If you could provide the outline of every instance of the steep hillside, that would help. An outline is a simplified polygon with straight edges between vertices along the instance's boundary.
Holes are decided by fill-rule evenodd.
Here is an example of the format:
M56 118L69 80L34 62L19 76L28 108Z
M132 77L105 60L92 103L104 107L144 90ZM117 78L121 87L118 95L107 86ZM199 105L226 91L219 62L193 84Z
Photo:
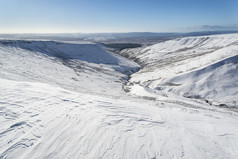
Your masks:
M83 42L68 42L42 41L23 41L15 40L6 41L1 40L0 43L0 76L8 79L44 82L53 84L72 90L83 92L89 92L99 94L105 94L109 95L114 94L120 95L117 93L121 91L121 83L125 82L128 75L139 69L139 65L122 57L106 52L100 47L93 43ZM114 88L109 92L105 92L105 87ZM119 88L119 91L114 89Z
M219 35L195 37L191 37L172 40L143 48L129 49L121 51L122 55L132 58L139 62L144 67L140 71L132 75L130 81L127 86L127 90L131 90L136 89L140 86L151 91L164 92L173 92L186 97L203 99L211 104L232 107L238 107L238 76L237 72L238 70L237 66L238 44L238 34L229 34L225 35Z

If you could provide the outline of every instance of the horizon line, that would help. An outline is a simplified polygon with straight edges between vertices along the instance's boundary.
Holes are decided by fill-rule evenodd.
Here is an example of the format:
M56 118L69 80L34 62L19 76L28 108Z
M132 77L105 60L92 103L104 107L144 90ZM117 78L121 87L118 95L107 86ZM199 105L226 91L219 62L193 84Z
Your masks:
M0 35L6 34L8 35L13 34L17 35L26 34L49 34L47 35L52 34L120 34L137 33L146 33L163 34L167 34L165 33L172 34L170 33L179 34L193 33L200 32L238 32L238 30L199 30L195 31L185 31L169 32L161 32L145 31L136 31L132 32L134 31L128 32L54 32L56 33L52 32L23 32L25 33L21 32L11 32L13 33L8 32L6 33L0 32Z

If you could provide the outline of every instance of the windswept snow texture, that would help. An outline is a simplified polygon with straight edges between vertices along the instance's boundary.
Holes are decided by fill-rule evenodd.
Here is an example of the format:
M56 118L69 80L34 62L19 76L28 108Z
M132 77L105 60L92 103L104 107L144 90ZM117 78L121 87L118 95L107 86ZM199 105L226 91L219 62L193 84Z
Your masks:
M155 91L159 90L164 92L172 92L186 97L193 98L202 99L214 105L238 108L238 34L228 34L226 35L219 35L195 37L191 37L172 40L161 43L144 48L125 50L121 52L123 54L138 61L144 67L138 73L133 74L127 89L137 89L137 85Z
M236 112L221 108L211 106L204 101L161 93L154 93L154 97L146 99L132 96L124 92L123 85L130 74L139 69L138 65L132 61L109 52L104 51L99 45L93 43L42 41L0 41L0 159L54 159L58 158L71 159L96 159L100 158L107 159L152 159L163 158L167 159L174 158L223 158L236 159L238 155L238 116ZM136 84L134 91L139 94L144 92L146 88ZM152 90L146 89L148 95L153 94Z

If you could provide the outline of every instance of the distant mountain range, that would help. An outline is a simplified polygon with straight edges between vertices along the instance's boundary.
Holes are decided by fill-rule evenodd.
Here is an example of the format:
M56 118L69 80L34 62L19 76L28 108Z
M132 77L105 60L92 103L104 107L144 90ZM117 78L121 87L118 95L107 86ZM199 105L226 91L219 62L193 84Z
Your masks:
M150 43L163 41L168 40L179 37L196 36L210 35L221 34L238 33L238 29L237 31L232 30L234 31L208 31L196 32L180 33L172 32L164 33L144 32L139 32L119 33L69 33L49 34L0 34L0 38L2 38L7 39L5 38L14 39L39 39L54 40L75 41L81 40L85 41L104 42L132 42L136 43L141 42Z

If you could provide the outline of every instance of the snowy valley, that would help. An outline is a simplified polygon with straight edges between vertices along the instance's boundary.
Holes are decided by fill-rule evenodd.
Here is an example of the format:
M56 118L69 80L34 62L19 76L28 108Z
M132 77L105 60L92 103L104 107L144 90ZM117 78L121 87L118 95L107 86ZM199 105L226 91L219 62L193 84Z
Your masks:
M226 34L222 35L214 35L179 38L147 46L131 49L125 49L116 54L97 42L77 41L18 40L0 40L0 158L12 159L19 158L25 159L32 158L38 159L45 158L61 158L68 159L77 158L81 159L104 158L138 159L143 158L153 159L164 158L237 158L238 152L238 34Z
M137 90L143 88L145 94L152 93L148 96L154 96L157 91L160 95L162 91L167 96L169 96L169 92L171 92L185 97L199 99L206 101L212 105L221 106L232 108L238 108L238 34L228 34L226 35L200 36L201 37L190 37L172 40L143 48L124 50L120 53L123 55L134 59L140 63L143 67L139 72L133 74L128 85L127 89L131 89L132 92L138 93Z

